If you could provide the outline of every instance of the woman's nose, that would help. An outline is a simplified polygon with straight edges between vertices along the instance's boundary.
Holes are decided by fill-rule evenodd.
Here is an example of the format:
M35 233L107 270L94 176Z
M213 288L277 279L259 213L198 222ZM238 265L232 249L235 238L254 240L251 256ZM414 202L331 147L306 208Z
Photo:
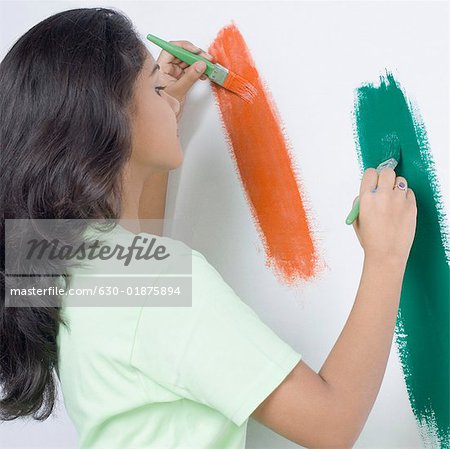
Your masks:
M174 97L167 93L163 91L162 92L163 94L166 99L176 115L178 115L178 114L180 110L180 102Z

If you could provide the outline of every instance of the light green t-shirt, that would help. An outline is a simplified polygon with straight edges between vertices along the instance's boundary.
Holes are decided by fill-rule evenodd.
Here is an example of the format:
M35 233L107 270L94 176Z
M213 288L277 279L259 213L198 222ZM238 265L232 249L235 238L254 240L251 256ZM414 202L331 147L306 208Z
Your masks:
M155 237L170 249L171 256L192 258L192 305L187 307L149 307L145 305L129 307L92 307L66 306L63 298L62 314L69 323L69 329L60 325L58 337L58 373L66 409L78 432L80 449L244 449L248 419L258 405L278 386L301 359L301 355L274 333L240 298L202 254L180 241L145 233L140 234L150 238ZM94 261L90 267L73 269L71 288L85 286L84 274L106 273L118 260ZM101 236L112 243L129 244L135 235L118 225L114 230ZM150 261L140 260L132 263L146 264ZM131 269L131 265L122 269L123 273Z

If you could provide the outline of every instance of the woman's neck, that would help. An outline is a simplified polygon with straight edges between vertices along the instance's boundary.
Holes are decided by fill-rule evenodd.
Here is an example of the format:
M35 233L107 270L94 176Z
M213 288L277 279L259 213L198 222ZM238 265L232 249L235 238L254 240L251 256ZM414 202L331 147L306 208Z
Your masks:
M169 172L164 170L144 171L130 162L124 168L122 191L122 210L119 222L123 227L134 233L145 232L156 235L163 235L163 223L165 216L165 208L167 192L168 178Z
M140 233L139 214L139 205L144 183L144 179L133 166L132 164L127 164L124 169L122 180L121 214L119 220L119 224L128 230L134 233Z

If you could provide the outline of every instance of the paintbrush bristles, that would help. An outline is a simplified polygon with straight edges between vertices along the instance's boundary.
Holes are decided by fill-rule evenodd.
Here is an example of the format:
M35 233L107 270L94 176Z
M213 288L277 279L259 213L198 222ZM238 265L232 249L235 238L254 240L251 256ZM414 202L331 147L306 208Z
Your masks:
M258 93L257 89L248 81L239 75L235 73L230 70L224 82L223 87L235 93L239 96L246 101L251 103Z
M385 135L381 140L381 161L386 161L387 159L394 158L399 164L400 160L400 156L401 150L400 141L398 136L396 132L392 132Z

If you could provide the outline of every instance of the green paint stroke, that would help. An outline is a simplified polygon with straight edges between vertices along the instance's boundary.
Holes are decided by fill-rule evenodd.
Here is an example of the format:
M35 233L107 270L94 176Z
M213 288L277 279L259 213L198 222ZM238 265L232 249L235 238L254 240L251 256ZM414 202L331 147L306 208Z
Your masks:
M450 274L448 222L445 213L424 124L418 112L407 99L402 89L391 73L387 72L386 76L380 76L380 85L366 84L356 90L354 122L359 161L363 171L369 167L376 167L383 159L383 143L392 135L398 135L401 149L400 161L395 171L397 175L405 177L416 196L418 213L416 233L405 273L395 331L395 339L401 361L410 403L418 424L425 447L448 449L450 445L450 394L449 390L450 374L450 356L449 311L450 295L449 288Z

